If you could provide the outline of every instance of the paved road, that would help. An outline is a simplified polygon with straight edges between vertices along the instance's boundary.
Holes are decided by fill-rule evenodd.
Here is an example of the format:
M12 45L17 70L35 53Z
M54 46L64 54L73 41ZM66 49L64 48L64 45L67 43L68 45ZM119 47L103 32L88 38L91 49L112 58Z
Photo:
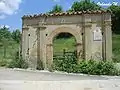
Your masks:
M94 76L80 75L71 75L62 73L58 73L44 72L35 71L21 70L17 69L19 70L14 69L16 70L12 69L6 69L2 68L1 70L0 68L0 80L27 80L32 81L30 80L39 81L47 81L45 80L50 81L60 81L58 80L63 81L64 81L68 80L66 81L73 80L106 80L109 78L100 76Z
M43 72L38 71L20 70L8 69L0 68L0 90L120 90L120 77L101 76L96 76L78 75L73 75L61 73L57 73Z

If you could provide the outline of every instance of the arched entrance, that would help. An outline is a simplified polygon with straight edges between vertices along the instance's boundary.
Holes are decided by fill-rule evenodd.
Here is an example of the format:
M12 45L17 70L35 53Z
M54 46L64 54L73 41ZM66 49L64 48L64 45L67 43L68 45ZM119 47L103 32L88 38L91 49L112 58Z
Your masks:
M53 43L53 62L54 70L57 70L64 71L65 68L73 67L70 65L74 64L77 64L78 59L77 61L77 55L76 50L77 52L76 44L76 40L74 36L72 34L68 33L59 33L55 38L54 36Z
M58 53L61 52L59 53L63 52L63 50L70 52L72 52L76 50L76 40L74 36L72 34L68 33L62 33L64 32L60 33L56 36L53 38L53 50L54 54L57 54L58 51Z
M46 52L47 58L46 56L47 62L47 67L50 68L51 68L52 62L53 64L53 42L54 36L55 38L58 34L63 33L68 33L75 37L76 43L76 47L77 55L78 59L80 59L83 47L82 49L82 37L80 33L79 31L78 33L78 31L68 27L60 27L54 30L48 35L47 40L48 41L47 44L46 48Z

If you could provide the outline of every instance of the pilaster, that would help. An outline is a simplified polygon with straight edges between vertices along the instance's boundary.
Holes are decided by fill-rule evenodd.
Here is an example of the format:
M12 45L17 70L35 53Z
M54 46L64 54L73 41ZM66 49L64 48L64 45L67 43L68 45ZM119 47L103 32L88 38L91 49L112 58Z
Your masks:
M112 60L112 37L111 24L111 18L109 21L105 21L106 17L105 15L102 15L102 26L103 38L102 47L102 51L103 55L101 56L103 56L103 60Z
M105 35L105 41L106 39L105 44L105 52L106 50L105 55L105 59L108 60L112 60L112 33L111 26L111 22L107 22L107 24L105 21L105 26L103 27L105 27L104 31Z
M39 67L42 69L46 69L46 51L45 38L45 31L46 27L40 26L38 26L37 29L37 66L41 66ZM38 68L40 68L38 67L36 67Z
M27 60L28 58L28 34L29 28L27 26L23 26L22 31L22 55L23 59Z
M92 38L92 34L91 30L92 24L90 23L91 21L91 17L89 17L85 15L83 17L83 22L82 20L83 24L83 27L82 25L83 31L83 38L84 46L83 44L84 48L83 46L84 56L85 61L86 60L90 60L91 59L92 45L92 40L91 42Z

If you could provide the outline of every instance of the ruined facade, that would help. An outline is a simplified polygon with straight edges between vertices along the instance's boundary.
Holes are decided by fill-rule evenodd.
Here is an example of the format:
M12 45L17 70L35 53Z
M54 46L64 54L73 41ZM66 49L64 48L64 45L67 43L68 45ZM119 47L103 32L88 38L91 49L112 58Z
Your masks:
M111 60L112 58L112 40L111 21L111 13L108 11L83 11L79 12L62 13L48 14L42 14L36 15L30 16L32 15L23 16L22 19L22 55L24 59L28 62L30 68L36 68L37 66L37 62L38 64L40 59L41 60L45 69L50 68L51 64L52 66L53 58L53 38L60 33L64 32L72 34L75 37L76 41L77 44L76 44L78 60L83 60L81 59L90 60L90 59L97 60Z

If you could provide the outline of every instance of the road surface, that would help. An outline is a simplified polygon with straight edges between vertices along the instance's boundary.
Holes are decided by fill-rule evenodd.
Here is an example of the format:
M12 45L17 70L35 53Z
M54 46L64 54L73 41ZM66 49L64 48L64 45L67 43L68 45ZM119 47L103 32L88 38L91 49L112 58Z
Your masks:
M60 73L52 72L54 73L43 71L38 71L26 70L14 69L10 69L0 68L0 90L120 90L120 77L116 76L93 76L85 75L79 74L81 75L72 74Z

